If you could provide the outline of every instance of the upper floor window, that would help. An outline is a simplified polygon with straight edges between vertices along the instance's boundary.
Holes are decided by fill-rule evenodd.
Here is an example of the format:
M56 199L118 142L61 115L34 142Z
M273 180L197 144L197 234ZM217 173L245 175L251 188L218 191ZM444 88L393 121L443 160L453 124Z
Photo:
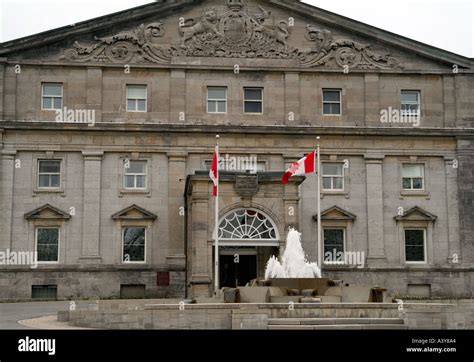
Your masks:
M403 190L424 190L424 164L403 164L402 166Z
M147 163L146 161L128 160L124 162L124 189L137 189L141 190L146 189Z
M327 89L328 90L323 90L323 115L340 115L342 114L341 109L342 109L341 104L341 90L336 90L338 89L333 90Z
M146 112L147 108L147 85L127 85L127 112Z
M420 116L420 91L413 91L401 90L401 116L407 116L409 115L414 116Z
M36 228L36 242L37 262L59 262L59 237L60 233L59 228L42 228Z
M263 113L263 88L244 88L244 113L254 113L259 114Z
M227 113L227 87L208 87L208 92L207 109L208 113Z
M58 110L62 109L63 89L63 85L60 83L42 83L42 110Z
M344 178L343 163L328 163L324 162L326 163L322 163L322 174L323 190L328 191L340 191L344 190Z
M61 160L38 160L38 188L59 188L60 186L61 164Z
M426 263L426 229L405 229L405 258L406 262L417 263Z

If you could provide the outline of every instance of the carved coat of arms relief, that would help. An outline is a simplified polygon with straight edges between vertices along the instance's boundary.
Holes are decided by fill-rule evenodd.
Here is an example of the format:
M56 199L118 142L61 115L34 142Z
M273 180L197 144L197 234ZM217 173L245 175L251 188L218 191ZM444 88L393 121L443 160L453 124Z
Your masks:
M204 9L198 18L180 19L178 29L178 41L171 45L162 44L162 38L165 32L164 23L156 22L147 25L143 24L136 29L104 38L97 38L95 44L83 46L76 42L73 47L64 52L60 59L79 62L143 63L170 64L173 57L210 57L233 58L285 59L297 60L303 68L392 69L401 67L400 62L388 54L382 54L372 51L369 46L346 38L336 37L329 30L307 25L305 37L312 44L311 48L302 49L291 46L292 27L286 19L274 20L271 16L271 12L261 6L251 11L246 7L243 0L227 0L227 7Z

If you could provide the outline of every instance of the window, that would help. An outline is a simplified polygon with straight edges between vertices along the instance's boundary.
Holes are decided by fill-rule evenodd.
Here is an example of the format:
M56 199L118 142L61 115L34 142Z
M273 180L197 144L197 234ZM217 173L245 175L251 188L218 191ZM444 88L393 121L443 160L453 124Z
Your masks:
M57 160L38 160L38 188L59 188L60 186L61 165L61 161Z
M57 298L57 285L32 285L32 299L43 299L56 300Z
M123 263L130 263L145 262L145 249L146 227L124 227L123 230L123 234L122 238L123 242Z
M323 115L340 115L342 114L341 109L341 90L323 90Z
M403 190L424 190L424 165L420 164L402 164Z
M345 229L324 229L324 258L326 262L344 261L344 259L340 260L341 259L339 253L343 253L345 250Z
M63 89L63 85L60 83L42 83L42 110L60 110L62 107Z
M401 91L401 116L420 116L420 91Z
M59 228L42 228L36 228L36 246L37 258L38 262L59 262L59 237L60 233Z
M244 88L244 113L263 113L263 88Z
M424 229L405 229L405 256L406 262L422 263L426 262L425 242L426 230Z
M208 113L227 113L227 87L208 87L208 102L207 109Z
M142 190L146 189L147 185L146 179L147 173L147 161L134 161L130 160L124 162L124 189L138 189Z
M147 85L127 85L127 112L146 112L147 108Z
M344 190L344 180L343 163L322 163L322 174L323 190L328 191L340 191Z

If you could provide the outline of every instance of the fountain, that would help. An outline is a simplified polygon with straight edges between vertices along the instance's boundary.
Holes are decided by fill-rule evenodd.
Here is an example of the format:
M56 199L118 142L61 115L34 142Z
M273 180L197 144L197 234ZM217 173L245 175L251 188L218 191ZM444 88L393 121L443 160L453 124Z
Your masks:
M269 259L266 267L265 276L266 280L278 278L280 279L287 278L321 278L321 270L317 263L311 263L307 261L305 253L301 244L301 234L295 229L291 228L288 234L286 247L280 262L277 257L273 256Z

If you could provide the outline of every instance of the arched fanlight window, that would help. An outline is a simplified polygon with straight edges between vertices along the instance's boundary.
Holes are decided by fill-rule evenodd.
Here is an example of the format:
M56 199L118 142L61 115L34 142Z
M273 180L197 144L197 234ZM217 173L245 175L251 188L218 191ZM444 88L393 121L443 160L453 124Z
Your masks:
M224 245L259 245L278 246L278 242L279 238L276 226L268 216L258 210L252 209L239 209L229 213L220 221L219 228L219 241Z

